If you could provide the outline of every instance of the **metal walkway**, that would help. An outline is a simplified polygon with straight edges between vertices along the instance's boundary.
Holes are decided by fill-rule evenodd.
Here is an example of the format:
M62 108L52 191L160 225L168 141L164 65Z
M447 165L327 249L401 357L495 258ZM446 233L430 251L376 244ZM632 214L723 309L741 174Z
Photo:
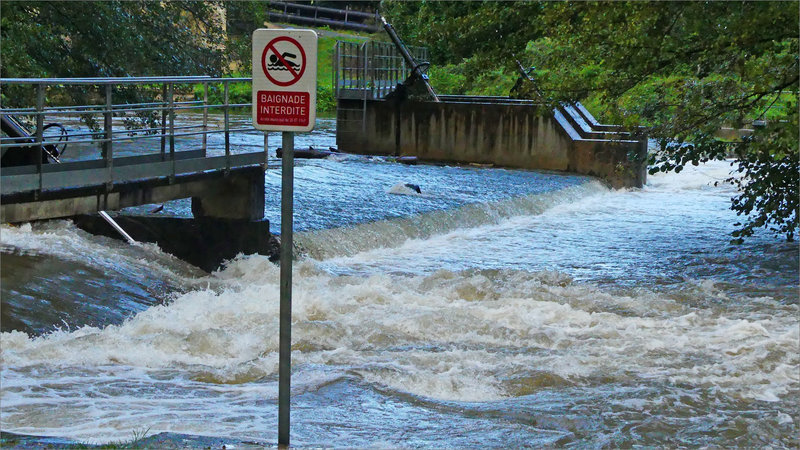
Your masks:
M250 85L251 78L171 77L147 77L143 78L38 79L0 79L0 90L7 101L0 113L27 125L31 136L15 136L5 131L0 139L0 150L4 158L8 152L31 151L35 164L12 166L5 164L0 175L3 221L21 221L70 215L69 208L57 207L50 214L32 203L91 196L97 196L97 210L108 209L202 194L201 181L233 177L244 169L266 170L268 161L265 142L254 150L252 144L230 144L243 133L261 135L248 120L233 118L231 112L236 108L249 112L250 103L230 103L231 86ZM108 197L137 186L140 191L140 200L129 199L119 204L109 203ZM68 149L56 159L37 149L55 147L62 148L65 143ZM60 123L66 133L52 134L48 132L48 122ZM195 185L190 189L176 188L189 180ZM75 105L69 100L83 98L85 103ZM75 214L86 212L86 207L75 207Z

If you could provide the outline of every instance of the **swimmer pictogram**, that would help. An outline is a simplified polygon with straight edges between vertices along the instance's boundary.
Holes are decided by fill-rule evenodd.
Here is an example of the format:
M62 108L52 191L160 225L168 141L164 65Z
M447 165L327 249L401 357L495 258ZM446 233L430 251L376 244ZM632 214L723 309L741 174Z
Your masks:
M280 58L275 54L271 54L269 57L270 63L267 67L269 71L276 70L290 70L291 67L296 70L300 68L300 66L292 61L297 56L293 54L288 52L284 52Z
M276 85L283 87L290 86L296 83L302 76L305 71L306 63L306 55L304 50L300 44L293 38L286 36L281 36L272 40L266 45L262 54L261 61L262 68L267 78Z

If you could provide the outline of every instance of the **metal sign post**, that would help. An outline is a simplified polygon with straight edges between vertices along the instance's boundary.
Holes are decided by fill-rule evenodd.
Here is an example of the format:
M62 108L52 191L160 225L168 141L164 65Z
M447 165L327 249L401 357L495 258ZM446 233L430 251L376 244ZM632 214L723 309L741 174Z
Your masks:
M279 370L278 421L278 446L287 448L290 443L290 424L292 283L294 131L311 131L315 125L316 107L317 36L312 30L283 30L257 29L253 35L252 60L253 125L257 129L267 131L282 131L281 245L280 254Z
M290 422L291 355L292 261L293 239L293 182L294 136L293 132L282 132L282 175L281 208L280 270L279 354L279 392L278 439L279 445L289 446Z

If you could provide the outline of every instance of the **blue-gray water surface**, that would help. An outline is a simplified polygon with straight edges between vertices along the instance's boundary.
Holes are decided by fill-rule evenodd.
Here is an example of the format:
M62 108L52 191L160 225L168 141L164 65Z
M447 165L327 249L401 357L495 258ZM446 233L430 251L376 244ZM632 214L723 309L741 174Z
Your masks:
M650 178L643 189L611 190L592 177L479 167L405 166L384 158L345 155L296 163L296 245L301 255L294 268L292 445L320 447L727 446L797 447L800 336L797 245L761 232L739 247L728 242L736 217L728 208L733 189L713 183L728 176L729 163L721 162ZM130 438L133 432L170 432L268 444L277 441L278 268L262 256L241 256L217 273L205 274L149 245L137 246L86 234L65 220L15 227L2 225L2 302L0 427L4 431L97 443ZM333 121L320 120L316 132L296 136L297 146L334 147ZM267 216L279 230L279 170L266 173ZM263 147L262 135L251 133L235 137L235 152ZM169 202L161 214L188 215L188 202ZM220 137L214 137L210 152L220 152ZM420 185L421 194L406 187L405 182Z

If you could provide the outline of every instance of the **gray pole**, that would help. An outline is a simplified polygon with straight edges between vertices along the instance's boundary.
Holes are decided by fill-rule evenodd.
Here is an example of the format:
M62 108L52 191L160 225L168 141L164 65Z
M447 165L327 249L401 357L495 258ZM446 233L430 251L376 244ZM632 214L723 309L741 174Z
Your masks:
M290 439L290 403L291 349L292 254L293 244L293 164L294 136L292 132L282 132L282 182L281 205L280 270L279 359L278 434L278 445L288 447Z

